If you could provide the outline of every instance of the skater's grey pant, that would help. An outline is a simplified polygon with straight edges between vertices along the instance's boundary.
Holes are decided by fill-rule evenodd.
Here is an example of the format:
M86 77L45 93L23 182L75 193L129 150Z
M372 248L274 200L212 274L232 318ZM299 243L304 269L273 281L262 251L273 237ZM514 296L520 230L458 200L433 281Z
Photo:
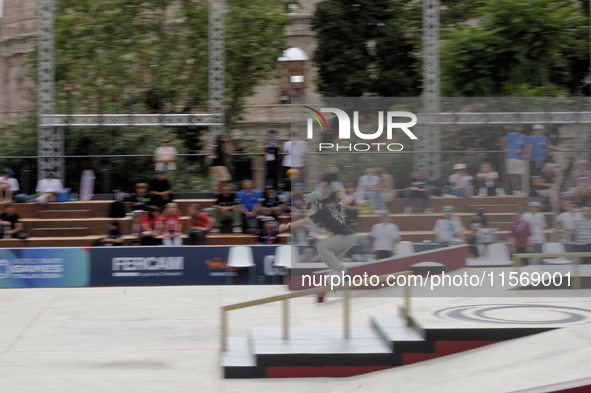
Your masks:
M340 235L335 235L319 243L317 249L322 258L323 262L328 265L332 272L333 273L339 274L347 271L340 260L344 255L355 243L356 239L356 234L346 236Z

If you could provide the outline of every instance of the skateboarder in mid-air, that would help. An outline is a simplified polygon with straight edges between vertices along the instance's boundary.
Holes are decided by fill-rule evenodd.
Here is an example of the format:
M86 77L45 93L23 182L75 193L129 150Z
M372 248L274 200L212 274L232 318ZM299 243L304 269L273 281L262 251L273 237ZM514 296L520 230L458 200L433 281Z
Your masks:
M351 202L355 196L340 203L336 201L336 198L329 197L323 201L323 197L320 192L314 191L307 196L305 200L307 210L311 209L315 212L307 218L300 219L294 222L281 224L279 229L281 233L291 227L294 228L301 227L313 222L322 224L326 229L333 233L331 237L318 243L317 250L323 261L330 269L330 275L345 275L346 269L340 259L355 243L356 239L356 235L353 229L344 219L341 214L341 207Z

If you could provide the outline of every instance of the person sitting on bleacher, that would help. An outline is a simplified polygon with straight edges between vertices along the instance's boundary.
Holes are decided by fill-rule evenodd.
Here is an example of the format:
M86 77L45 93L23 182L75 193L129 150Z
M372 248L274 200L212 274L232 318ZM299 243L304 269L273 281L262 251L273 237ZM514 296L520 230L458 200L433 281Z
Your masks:
M165 208L160 217L162 232L162 239L163 245L176 246L182 245L182 225L181 218L182 214L179 209L177 203L168 203Z
M0 223L2 231L2 238L19 238L23 239L27 237L22 237L23 224L19 221L20 217L16 212L15 207L10 203L5 205L4 210L0 215Z
M205 236L206 236L213 226L215 222L215 219L206 214L200 213L199 208L196 204L191 204L188 208L187 212L189 216L189 221L187 222L188 228L188 240L187 244L192 245L199 245L204 243Z
M483 162L480 166L480 170L476 177L477 181L477 185L479 190L478 196L489 196L504 195L504 191L499 186L498 182L499 174L492 168L491 164L487 162Z
M223 185L221 194L218 194L216 203L213 206L214 210L213 215L215 222L210 232L210 233L215 234L219 233L223 222L227 221L231 221L231 225L233 228L233 233L242 233L242 215L237 203L235 194L231 192L231 187L228 185Z
M444 218L437 220L433 229L436 233L436 240L440 245L442 247L447 247L450 243L464 239L464 229L460 219L456 216L451 216L454 210L453 206L444 206L442 210L444 214Z
M462 163L454 164L453 170L454 168L455 173L449 176L449 182L451 186L450 193L453 195L460 197L464 197L471 196L472 192L472 183L473 177L466 173L466 165Z
M51 173L49 173L46 179L42 179L38 181L36 188L37 197L36 201L41 204L45 205L49 202L55 201L57 195L61 193L64 188L61 180L55 178L55 176Z
M140 227L141 228L140 235L140 245L149 246L156 245L160 244L159 238L161 233L161 225L160 216L157 208L151 210L146 214L142 214L141 218Z
M120 229L119 223L116 219L110 222L108 230L105 233L102 238L97 241L96 246L121 246L124 240L123 237L126 233Z
M253 188L253 184L252 180L245 180L243 183L243 189L236 195L236 201L239 205L239 208L242 213L247 226L247 233L255 234L258 230L258 220L257 215L261 207L263 197L261 192Z
M414 170L411 178L408 183L407 189L404 191L405 201L405 206L404 213L412 213L412 198L424 198L425 202L424 213L432 213L433 211L432 207L431 192L427 179L422 176L422 172L419 170Z
M151 195L151 204L161 207L169 203L173 202L172 187L168 181L166 171L157 171L156 176L150 183L149 191Z
M549 199L551 207L553 212L558 212L559 206L559 198L558 194L559 188L558 182L554 170L554 164L550 163L545 163L542 169L539 173L532 176L532 185L538 196Z
M543 244L546 243L546 239L544 231L547 226L545 217L540 213L542 206L540 202L534 201L528 203L528 212L523 215L523 220L527 221L529 225L531 234L530 233L529 243L533 245L533 253L541 253L542 251ZM530 259L530 264L537 264L540 260L537 258Z
M20 187L19 182L14 177L14 172L9 168L4 168L2 171L3 175L0 178L0 196L1 202L8 203L12 201L13 195L19 191Z
M263 224L263 229L259 237L259 242L266 244L274 244L278 243L278 236L277 238L278 233L275 227L275 220L270 217L265 217Z
M152 203L152 195L147 192L149 186L145 183L138 183L135 187L136 193L131 195L130 197L132 210L137 211L137 210L146 211L152 211L158 208Z
M272 186L266 186L266 193L260 210L267 216L271 217L275 220L279 220L279 215L283 209L284 205L281 201L274 187Z

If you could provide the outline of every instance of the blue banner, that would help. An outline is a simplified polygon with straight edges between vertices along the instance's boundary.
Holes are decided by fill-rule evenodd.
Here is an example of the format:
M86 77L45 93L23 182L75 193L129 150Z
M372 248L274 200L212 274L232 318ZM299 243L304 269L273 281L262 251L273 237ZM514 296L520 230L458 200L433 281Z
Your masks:
M281 282L279 276L281 271L273 267L273 263L276 246L259 245L261 246L251 246L255 267L235 269L226 267L228 254L230 247L222 246L136 247L97 247L91 249L91 286L141 286L164 285L212 285L235 284L268 284Z
M23 248L21 249L0 249L0 288L48 287L75 287L88 286L90 282L90 259L89 248L48 248L44 249L34 248Z

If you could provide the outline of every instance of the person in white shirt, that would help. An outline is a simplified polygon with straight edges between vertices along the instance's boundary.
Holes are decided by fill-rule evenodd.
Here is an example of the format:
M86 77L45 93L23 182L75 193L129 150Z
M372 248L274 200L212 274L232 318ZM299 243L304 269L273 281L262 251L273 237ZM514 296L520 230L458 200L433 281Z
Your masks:
M433 229L436 233L436 241L443 247L448 246L451 242L460 240L464 238L464 228L459 218L455 216L451 216L454 210L453 206L444 206L442 210L444 214L444 218L437 220Z
M462 197L471 196L471 191L473 177L469 175L465 172L466 168L466 165L462 163L457 163L459 164L455 164L453 168L455 172L454 174L450 175L449 180L451 187L450 193L455 196Z
M300 178L299 182L305 183L305 178L303 169L304 165L305 157L308 151L308 144L303 140L298 139L297 136L294 135L292 140L284 143L283 148L284 155L282 163L282 168L283 166L285 176L287 176L287 170L294 168L300 170Z
M55 200L56 196L63 191L63 185L61 180L55 178L55 176L51 173L49 173L46 179L42 179L38 181L36 188L37 198L37 202L45 205L46 204Z
M400 240L399 227L393 223L388 213L384 212L382 215L381 222L372 226L371 236L373 240L372 249L369 251L376 254L376 259L390 258L393 254L395 244Z
M382 191L380 184L381 181L375 168L369 168L365 170L365 175L360 177L357 186L357 193L361 195L366 199L370 201L371 208L374 213L383 213L386 209L386 205L382 197L381 191Z
M480 166L480 170L476 177L478 181L479 185L479 192L478 196L494 196L499 195L504 196L505 194L503 189L498 186L498 182L499 174L492 168L491 164L487 162L483 162Z
M0 202L7 203L11 203L14 193L18 192L20 188L18 181L14 177L14 172L9 168L5 168L2 170L3 176L0 177Z
M566 211L560 214L556 218L556 222L559 228L564 231L567 235L569 243L565 244L568 253L571 251L571 244L568 244L573 241L573 237L575 225L575 221L583 217L581 213L576 211L576 206L574 202L570 201L565 205Z
M529 224L531 234L529 238L529 243L533 245L533 253L541 253L543 245L546 241L544 230L547 226L545 217L540 213L542 206L540 202L535 201L528 204L528 212L524 214L522 219ZM539 258L532 258L530 263L535 264L539 264Z
M173 171L177 169L176 165L177 155L178 153L175 147L170 146L170 138L164 137L161 142L161 146L155 149L154 154L155 167L155 171L161 171L165 170L169 171Z

